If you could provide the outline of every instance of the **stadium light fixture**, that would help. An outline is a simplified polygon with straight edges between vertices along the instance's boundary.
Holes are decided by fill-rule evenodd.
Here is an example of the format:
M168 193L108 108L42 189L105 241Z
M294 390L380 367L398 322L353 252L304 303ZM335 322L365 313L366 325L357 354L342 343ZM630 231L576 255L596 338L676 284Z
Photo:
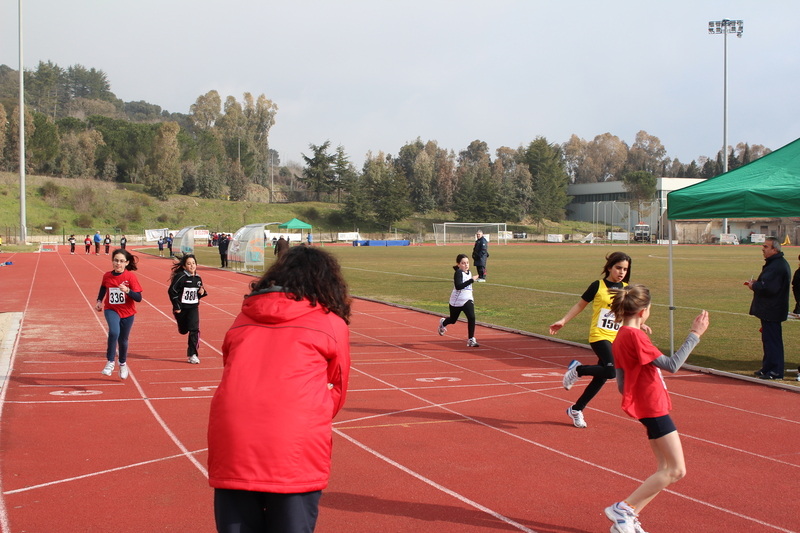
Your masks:
M724 38L724 92L723 107L724 111L723 126L723 173L727 173L728 169L728 116L727 49L727 35L730 33L735 34L741 39L743 32L743 20L734 20L724 19L719 21L709 21L708 26L708 31L709 35L715 35L722 34ZM728 233L727 228L727 217L723 221L722 233Z

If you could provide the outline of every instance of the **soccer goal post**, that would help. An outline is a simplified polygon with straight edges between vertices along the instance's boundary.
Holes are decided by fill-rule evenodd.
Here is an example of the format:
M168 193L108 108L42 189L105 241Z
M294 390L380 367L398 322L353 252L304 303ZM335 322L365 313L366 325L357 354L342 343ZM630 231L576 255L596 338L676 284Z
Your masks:
M472 243L476 240L475 235L479 229L487 241L507 244L507 240L511 238L511 234L507 230L506 223L461 223L447 222L443 223L433 224L435 239L437 245L444 245L456 243Z

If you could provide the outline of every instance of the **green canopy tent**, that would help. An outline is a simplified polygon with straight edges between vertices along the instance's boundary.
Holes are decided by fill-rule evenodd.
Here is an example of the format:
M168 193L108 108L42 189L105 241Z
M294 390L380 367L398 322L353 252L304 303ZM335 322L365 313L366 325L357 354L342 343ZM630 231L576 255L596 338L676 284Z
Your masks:
M800 138L744 166L694 185L669 193L667 197L668 220L677 220L703 218L788 217L800 216ZM672 226L670 222L669 227L669 294L671 350L674 354L673 299L673 279Z
M800 139L799 139L746 165L721 175L668 194L668 219L673 220L702 218L791 217L800 215Z
M290 230L294 229L301 230L308 230L310 233L313 226L302 221L294 217L293 219L278 226L279 229L285 229Z

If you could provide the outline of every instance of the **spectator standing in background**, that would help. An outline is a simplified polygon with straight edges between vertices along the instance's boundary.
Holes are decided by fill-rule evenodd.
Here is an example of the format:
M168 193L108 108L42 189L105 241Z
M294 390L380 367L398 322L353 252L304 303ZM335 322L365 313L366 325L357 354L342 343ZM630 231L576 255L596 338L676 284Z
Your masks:
M478 230L476 233L476 242L475 242L472 254L473 263L478 273L478 282L486 282L486 263L489 257L488 248L488 242L484 236L482 230Z
M229 239L225 233L220 233L218 236L218 249L220 256L221 264L221 268L228 268L228 261L227 257L229 245Z
M756 280L750 280L744 283L754 294L749 313L761 319L761 333L763 348L762 368L753 374L759 378L769 380L784 379L784 347L782 335L782 322L787 320L789 305L790 281L792 276L791 269L781 250L781 245L776 237L767 237L762 247L762 252L765 262L761 272Z

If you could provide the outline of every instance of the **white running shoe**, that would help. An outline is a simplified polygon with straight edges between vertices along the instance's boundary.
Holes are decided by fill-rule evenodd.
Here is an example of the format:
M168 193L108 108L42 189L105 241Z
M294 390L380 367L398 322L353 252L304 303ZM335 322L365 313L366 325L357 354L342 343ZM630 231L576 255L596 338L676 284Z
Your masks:
M586 428L587 426L583 416L582 411L578 411L574 410L570 407L566 411L568 415L572 420L575 427L580 428Z
M121 364L119 370L119 375L120 379L127 379L129 374L129 370L127 364Z
M636 524L638 523L638 517L633 509L623 502L617 502L604 510L606 517L614 523L610 531L618 533L638 533L643 532L640 525L637 532Z
M445 326L444 325L445 318L441 318L440 321L438 328L438 335L443 336L446 332L447 331Z
M578 360L572 360L569 365L567 372L564 374L562 382L565 389L569 391L579 378L578 374L576 369L580 364Z
M111 376L113 372L115 366L115 362L111 361L108 361L102 371L102 374L107 376Z
M479 347L479 345L478 343L474 337L473 337L469 339L467 343L467 347Z
M200 361L197 355L196 354L191 356L188 359L188 363L193 364L199 364Z

